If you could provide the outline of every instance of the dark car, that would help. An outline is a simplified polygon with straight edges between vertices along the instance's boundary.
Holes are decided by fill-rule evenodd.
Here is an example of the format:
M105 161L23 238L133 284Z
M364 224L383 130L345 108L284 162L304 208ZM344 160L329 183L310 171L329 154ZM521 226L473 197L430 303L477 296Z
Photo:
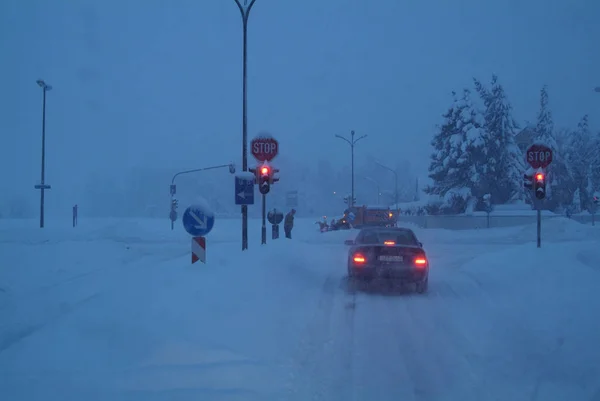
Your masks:
M417 292L422 293L426 292L428 287L429 263L423 245L417 238L412 230L405 228L383 227L371 227L360 230L355 240L347 240L345 245L351 245L348 255L348 276L350 280L370 281L376 278L383 278L405 283L415 283Z

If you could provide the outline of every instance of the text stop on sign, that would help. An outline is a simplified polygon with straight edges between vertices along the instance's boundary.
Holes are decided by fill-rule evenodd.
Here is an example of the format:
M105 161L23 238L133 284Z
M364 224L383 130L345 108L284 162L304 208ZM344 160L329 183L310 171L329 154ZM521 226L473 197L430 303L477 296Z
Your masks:
M552 160L552 152L550 151L529 151L528 154L528 161L536 161L543 162L547 161Z
M276 154L277 152L277 146L275 143L271 142L255 142L253 145L253 153L262 154Z
M552 163L553 159L553 152L551 148L545 145L538 144L534 144L527 149L526 154L527 163L533 168L545 168Z
M278 142L273 138L266 138L260 137L258 138L254 138L251 143L251 152L254 158L261 162L267 161L269 162L278 155Z

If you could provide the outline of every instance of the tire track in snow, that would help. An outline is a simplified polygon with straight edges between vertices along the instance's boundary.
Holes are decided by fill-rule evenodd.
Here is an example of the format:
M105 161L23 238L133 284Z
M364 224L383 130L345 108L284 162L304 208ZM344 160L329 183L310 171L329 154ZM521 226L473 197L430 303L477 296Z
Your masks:
M330 324L331 316L335 294L335 289L333 277L329 276L323 284L318 302L316 311L308 323L305 331L300 337L298 348L293 356L290 376L289 390L291 399L304 400L318 400L322 397L320 393L322 386L323 375L321 375L319 362L328 341L330 341ZM319 381L316 384L313 380Z
M416 379L418 384L415 388L415 400L466 399L498 400L491 393L472 357L476 352L463 332L463 328L456 326L451 319L454 311L450 305L452 300L444 299L437 293L437 297L418 299L413 299L403 305L403 311L412 328L400 336L414 347L401 347L401 352L406 356L407 368L411 376ZM450 282L445 282L445 286L451 289L451 294L459 294ZM461 296L458 301L463 301Z
M0 354L11 347L31 336L45 327L54 322L79 309L94 299L98 298L102 294L98 293L95 293L72 304L60 305L59 310L43 322L21 328L18 331L11 333L12 332L4 333L3 338L0 338Z
M357 302L360 307L355 317L355 340L354 344L355 378L352 384L353 393L351 398L358 401L367 400L378 400L385 401L392 400L413 401L413 381L407 371L397 344L399 340L397 330L399 324L403 325L404 323L396 311L390 314L390 305L405 302L404 297L396 294L380 294L373 292L365 293L361 291L357 296Z
M596 249L586 249L578 252L576 256L577 260L584 265L600 273L600 264L597 262L600 261L600 250Z
M23 325L19 322L12 328L8 330L0 328L0 354L12 346L37 333L44 328L80 308L99 296L107 296L115 290L106 284L111 282L105 277L118 270L123 269L122 265L116 264L101 267L66 278L60 281L27 290L19 296L28 298L30 303L24 311L19 311L20 315L34 316L29 324ZM81 297L75 295L76 299L54 304L59 298L72 293L65 290L68 285L74 286L74 291L94 292L92 294ZM133 274L145 266L143 262L137 263L130 263L128 274ZM52 312L48 316L47 312L40 312L39 305L50 308ZM86 285L90 283L95 287L85 291ZM99 289L98 282L104 283ZM32 306L36 306L33 311L29 310Z
M323 284L316 312L308 323L305 331L300 338L300 342L291 362L291 370L288 385L288 395L285 399L308 401L343 399L348 400L352 397L352 388L348 385L352 380L354 329L354 316L356 307L354 295L348 296L341 292L336 284L336 278L330 275Z

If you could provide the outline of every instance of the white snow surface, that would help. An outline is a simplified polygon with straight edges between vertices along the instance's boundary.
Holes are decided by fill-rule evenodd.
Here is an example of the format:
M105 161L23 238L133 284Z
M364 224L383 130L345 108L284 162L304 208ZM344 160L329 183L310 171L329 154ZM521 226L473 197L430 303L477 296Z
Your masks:
M189 206L192 209L201 209L206 216L213 217L215 216L214 212L208 201L204 197L198 196L193 199L193 203Z
M544 220L542 249L535 246L535 226L468 231L414 229L429 255L431 269L429 293L420 295L408 290L392 290L384 286L353 294L345 289L347 248L343 240L353 238L357 231L319 233L312 219L297 218L292 240L281 238L260 246L260 220L249 220L250 250L241 252L240 220L220 220L207 238L207 264L191 264L190 239L179 223L172 232L168 220L123 220L81 219L79 228L68 227L69 222L46 221L46 229L36 228L36 220L0 220L0 399L9 401L66 400L339 400L392 401L432 400L481 401L492 400L529 401L599 400L600 394L600 320L597 315L600 308L600 229L561 218Z
M245 171L241 171L237 173L236 174L236 178L238 178L243 179L247 181L251 181L255 179L255 174L251 173L253 172Z
M266 131L261 131L255 136L251 139L275 139L274 137L270 132Z

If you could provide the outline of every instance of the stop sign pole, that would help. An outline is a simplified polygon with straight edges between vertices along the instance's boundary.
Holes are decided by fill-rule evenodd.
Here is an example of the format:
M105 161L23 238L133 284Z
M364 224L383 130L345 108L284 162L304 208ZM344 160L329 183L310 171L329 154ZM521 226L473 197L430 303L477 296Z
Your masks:
M251 153L256 160L264 165L272 161L278 154L278 150L279 144L277 140L270 135L266 134L262 134L252 139L250 146L251 146ZM261 244L266 244L266 194L262 194L262 214L261 237ZM274 170L269 166L270 174L273 174Z
M546 179L545 169L553 162L553 152L550 147L542 143L534 143L526 150L526 161L531 167L531 168L539 171L542 170L544 175L544 179ZM532 201L533 201L537 211L537 247L541 249L541 201L537 200L536 196L532 196Z

